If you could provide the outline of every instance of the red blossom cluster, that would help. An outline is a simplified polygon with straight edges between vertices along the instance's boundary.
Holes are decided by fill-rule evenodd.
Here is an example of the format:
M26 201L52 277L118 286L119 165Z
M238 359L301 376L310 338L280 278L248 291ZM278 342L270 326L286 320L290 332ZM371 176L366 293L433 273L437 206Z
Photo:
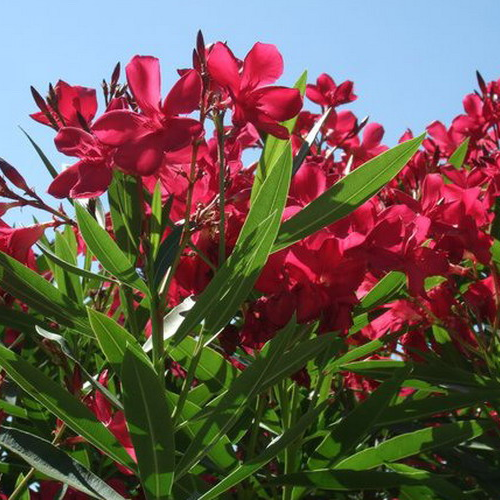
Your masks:
M180 78L163 98L158 58L136 55L126 67L126 83L120 84L117 70L105 88L105 110L99 117L96 90L57 82L46 99L34 92L39 111L31 117L56 131L55 148L78 161L55 177L47 192L58 198L94 198L106 192L116 171L139 178L145 190L151 194L159 181L164 203L171 202L170 223L163 238L188 217L190 231L171 285L167 304L172 307L204 290L220 263L221 218L223 222L225 256L230 255L247 214L256 164L244 165L243 153L262 148L267 135L290 141L296 155L316 122L328 115L291 184L284 219L288 219L354 169L385 151L383 126L359 120L352 112L338 108L357 99L350 80L337 85L329 75L320 75L315 84L307 85L305 96L321 109L314 111L304 110L300 90L273 85L283 72L283 58L274 46L257 42L242 61L222 42L211 45L198 44L192 68L179 71ZM423 147L389 185L350 215L283 250L272 254L240 316L221 333L220 342L229 358L239 346L250 351L259 348L293 317L303 324L318 321L322 332L339 331L350 343L361 344L389 333L402 333L393 351L418 361L426 351L440 348L428 334L430 326L445 326L464 355L472 355L480 342L477 324L497 323L498 278L490 265L495 200L500 194L500 80L486 84L479 78L480 90L464 97L464 113L454 119L449 128L437 121L429 125ZM361 300L374 285L391 271L403 272L407 278L407 294L372 311L371 322L353 331L353 320ZM13 229L0 220L0 250L36 269L31 246L41 237L46 225ZM107 402L96 395L88 404L123 442L127 441L122 414L112 413ZM28 202L11 196L1 179L0 193L11 201L0 205L1 212ZM352 375L345 379L354 389L367 391L366 382ZM23 182L4 170L4 176L26 192ZM297 117L292 133L282 123ZM68 223L60 214L52 212L56 224ZM145 199L141 208L147 215L151 211ZM220 211L221 185L224 199L223 215ZM413 137L408 130L400 141Z
M35 120L56 129L55 145L59 151L79 161L59 174L49 187L49 193L58 198L93 198L107 191L114 169L139 177L151 192L159 180L164 200L174 199L170 215L174 224L189 216L192 222L191 242L205 257L187 247L179 262L169 299L171 307L204 289L217 266L220 215L218 206L220 169L223 164L225 211L224 215L226 255L230 254L248 210L255 165L244 166L242 156L246 150L261 148L267 133L283 140L291 136L282 122L298 116L291 137L294 154L298 152L311 128L328 109L329 114L300 169L293 178L284 218L291 217L349 172L387 149L382 143L384 128L376 123L360 122L352 112L337 108L356 100L350 80L337 85L329 75L320 75L315 84L307 84L306 97L321 107L320 114L302 109L300 90L273 85L283 72L283 58L274 46L257 42L241 62L223 42L196 49L192 69L179 70L180 77L166 96L162 96L159 60L150 56L135 56L126 67L127 84L119 84L118 70L105 87L106 109L96 118L98 104L95 90L60 81L51 89L46 100L34 92L40 111L32 115ZM224 345L258 347L295 315L300 324L320 320L322 330L347 332L352 325L353 310L370 287L391 270L407 274L409 299L386 306L387 311L357 335L373 339L400 324L427 324L432 316L454 324L465 338L473 338L467 320L451 302L431 316L424 312L431 293L433 306L447 295L453 298L457 280L476 275L472 288L480 286L493 293L474 271L476 265L490 262L492 208L500 187L498 140L500 82L480 83L481 90L465 97L463 114L454 119L449 130L440 122L431 123L424 145L399 176L377 196L340 221L271 256L256 286L259 297L247 304L240 329L228 328L223 337ZM11 229L2 222L0 248L26 263L31 257L27 248L40 237L44 227ZM465 140L469 140L463 166L454 166L451 156ZM441 275L443 283L429 290L425 279ZM208 138L207 120L214 121L213 137ZM232 126L223 120L231 113ZM410 130L400 140L412 138ZM410 334L415 344L419 334ZM422 328L420 345L425 345Z

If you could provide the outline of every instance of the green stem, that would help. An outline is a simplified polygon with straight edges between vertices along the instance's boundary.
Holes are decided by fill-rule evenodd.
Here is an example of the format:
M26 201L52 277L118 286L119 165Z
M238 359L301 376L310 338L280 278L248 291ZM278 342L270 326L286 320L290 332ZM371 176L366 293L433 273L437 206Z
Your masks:
M292 386L292 392L290 404L287 413L287 417L284 423L284 431L288 430L294 424L299 398L299 393L297 384L295 382ZM285 449L284 465L284 474L289 474L295 471L296 465L297 451L293 445L291 445ZM291 500L292 498L293 486L287 485L283 486L282 496L283 500ZM285 397L288 398L288 394L285 389Z
M219 220L219 268L223 264L226 258L225 237L225 178L226 170L224 150L224 138L223 115L215 115L215 123L217 134L219 168L219 213L220 211Z
M124 286L120 288L120 293L122 302L125 306L126 313L127 317L127 325L134 337L138 338L140 333L137 322L136 313L133 303L134 299L132 290L128 286Z
M199 142L196 142L193 147L192 157L188 182L189 182L187 192L184 218L184 222L180 244L175 256L171 267L165 280L162 284L158 293L161 297L160 301L161 305L166 303L171 284L180 261L181 256L190 238L190 222L192 201L194 186L196 178L196 163L199 146Z
M152 292L151 305L152 344L152 348L153 364L159 378L160 382L163 387L165 386L165 373L163 356L164 354L164 339L163 316L159 307L157 296Z
M190 389L195 376L196 370L201 357L204 338L204 331L202 330L199 336L191 359L186 377L184 380L176 407L172 416L173 425L175 426L177 420L181 414L183 409Z
M259 431L260 425L266 404L266 398L262 395L257 396L257 403L255 413L255 417L253 422L252 427L248 448L248 459L251 459L254 455L258 437L259 437Z

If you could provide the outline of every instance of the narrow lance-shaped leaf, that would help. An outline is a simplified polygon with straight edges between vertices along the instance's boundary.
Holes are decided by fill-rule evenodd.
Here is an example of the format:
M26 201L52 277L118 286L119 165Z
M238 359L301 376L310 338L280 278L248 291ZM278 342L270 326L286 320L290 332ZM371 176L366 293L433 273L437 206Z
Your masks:
M76 274L68 272L61 266L56 266L55 271L55 276L58 287L63 293L79 304L83 302L83 293L81 281ZM55 232L55 254L59 256L62 260L69 262L76 267L76 253L74 254L65 236L59 232Z
M373 430L379 417L392 400L398 396L402 384L409 371L404 369L395 373L393 377L377 388L366 400L359 404L345 417L332 427L331 432L325 438L312 455L308 463L310 468L318 468L330 466L347 454L359 443L363 440L368 433Z
M330 114L333 108L328 107L321 117L318 119L310 131L307 136L293 160L292 176L296 174L308 154L310 149L314 142L321 128Z
M180 225L174 227L172 230L159 246L157 252L157 256L154 262L154 270L153 283L155 288L159 287L167 272L174 260L179 247L184 226Z
M233 471L226 476L223 480L207 492L201 496L199 500L211 500L219 496L230 488L240 483L245 479L260 469L268 463L275 457L286 449L293 443L300 438L310 425L317 421L319 415L325 408L328 403L324 403L309 411L304 415L293 425L267 446L265 450L256 457L239 466Z
M141 214L142 207L139 198L139 191L142 187L138 180L131 176L115 170L113 174L113 180L108 190L108 198L110 209L110 213L114 231L118 245L132 263L136 261L139 245L139 239L142 219Z
M63 294L43 277L6 254L0 251L0 287L36 311L49 317L66 326L73 327L84 333L88 333L89 329L84 308Z
M359 313L369 311L380 305L385 304L396 298L398 294L404 287L406 280L405 274L397 271L392 271L383 277L362 299L359 306L356 308L356 312Z
M238 417L246 406L260 390L274 365L285 350L295 329L295 324L293 320L271 340L266 345L259 354L258 358L235 379L227 392L222 395L214 408L210 408L210 413L179 462L177 468L179 477L183 475L209 451L215 443L231 429Z
M44 338L57 343L60 347L63 353L67 358L72 360L80 369L83 375L92 386L103 394L114 406L120 410L123 410L123 406L116 396L91 375L80 361L76 357L73 353L66 339L60 335L49 331L38 326L34 327L38 334Z
M469 392L451 392L434 396L430 396L423 399L415 399L407 398L398 404L390 406L384 409L377 422L377 426L392 425L396 423L409 421L411 422L440 413L462 408L472 407L490 402L500 402L500 390L478 389L477 388Z
M141 349L134 336L131 334L115 321L111 318L100 312L88 308L89 319L91 326L94 332L100 347L108 362L118 375L120 374L124 356L127 348L134 348L141 353Z
M153 367L144 354L140 355L134 350L126 349L122 367L122 377L123 393L126 421L136 454L141 481L147 498L151 500L165 500L169 498L173 482L175 462L175 448L173 428L169 406L165 397L165 391Z
M151 205L150 230L150 243L151 247L150 251L150 255L153 261L155 259L158 251L161 239L163 223L162 222L162 198L161 185L160 181L157 181L153 194Z
M439 475L435 475L422 485L402 485L400 492L400 497L405 500L433 500L437 498L442 498L446 500L464 500L469 497L457 486L456 486ZM396 463L391 463L386 465L389 470L402 473L417 474L421 471L406 464Z
M28 394L44 406L78 434L112 458L123 465L133 470L135 469L135 465L130 457L115 437L95 416L86 406L41 371L33 366L10 350L0 345L0 365L11 379Z
M78 202L75 207L79 228L86 243L104 268L119 280L140 291L147 295L149 292L147 286L138 275L135 269L131 263L108 233L98 223Z
M40 243L37 244L37 245L46 257L56 264L70 273L83 277L91 279L95 279L102 282L117 282L114 278L89 271L85 269L79 267L66 261L57 255L50 249L46 246Z
M234 248L233 252L216 274L189 312L174 336L174 341L176 345L186 337L206 317L205 329L212 334L217 333L230 320L237 309L250 293L261 269L266 261L276 236L287 197L291 175L291 150L289 146L282 155L279 162L278 168L273 169L263 184L255 203L251 207Z
M333 470L325 469L300 472L282 475L270 480L268 484L276 486L288 485L305 487L322 490L333 491L380 490L399 487L405 485L410 485L431 484L433 479L437 476L425 471L420 471L413 473L405 473L369 471Z
M47 170L53 178L57 177L59 173L56 168L55 168L47 157L42 150L31 137L24 129L20 127L21 130L25 135L28 139L38 155L42 161Z
M290 245L306 237L346 216L372 197L400 172L418 149L424 138L424 134L418 137L398 145L362 165L343 178L296 214L282 224L273 251L277 251Z
M251 203L253 204L264 181L274 167L277 161L283 153L290 142L286 140L279 139L269 134L266 139L263 152L258 164L251 193ZM304 71L293 87L300 90L301 95L304 95L307 82L307 71ZM291 133L294 129L297 118L295 117L281 124Z
M449 159L449 163L453 165L455 168L460 169L463 165L465 158L466 158L470 139L467 137L457 148L452 154Z
M105 500L124 500L124 498L92 472L48 441L32 434L14 428L3 427L0 433L0 446L18 455L32 467L47 476L86 494L93 498Z
M468 421L445 424L426 428L400 435L385 441L377 446L365 449L337 463L334 468L339 469L361 470L372 469L387 462L391 462L429 451L438 449L445 446L451 447L479 436L492 427L492 422L480 422Z

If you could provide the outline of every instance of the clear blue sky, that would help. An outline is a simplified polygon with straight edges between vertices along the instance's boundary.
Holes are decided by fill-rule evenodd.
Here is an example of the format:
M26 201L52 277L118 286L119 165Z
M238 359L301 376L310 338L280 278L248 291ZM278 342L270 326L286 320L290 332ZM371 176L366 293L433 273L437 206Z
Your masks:
M352 79L359 98L352 108L361 117L367 115L386 126L386 144L393 145L408 126L418 133L432 120L439 119L447 123L462 110L461 98L476 86L475 69L479 69L487 81L500 78L500 0L434 0L374 0L342 1L252 0L242 1L142 0L101 1L93 0L52 0L48 2L26 0L18 2L3 2L0 35L2 66L0 101L0 155L19 168L41 194L46 188L50 179L17 126L21 125L35 138L54 162L58 164L66 158L58 155L52 143L53 133L27 116L35 110L28 87L32 84L44 94L50 81L55 83L59 78L71 83L97 88L103 77L108 77L116 61L126 62L135 54L149 54L159 56L162 62L164 90L174 81L176 68L189 66L197 29L202 28L207 42L225 39L237 55L242 58L255 41L275 43L285 58L285 73L282 82L290 85L304 69L308 69L311 80L324 71L331 74L336 80Z

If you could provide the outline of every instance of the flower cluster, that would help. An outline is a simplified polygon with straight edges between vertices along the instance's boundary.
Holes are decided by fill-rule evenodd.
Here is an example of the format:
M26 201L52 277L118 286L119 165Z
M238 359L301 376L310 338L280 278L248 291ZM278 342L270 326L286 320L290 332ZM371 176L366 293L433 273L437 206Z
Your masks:
M232 251L251 205L252 186L259 163L246 162L272 138L289 142L296 157L309 139L307 154L293 176L282 220L290 219L351 172L387 150L382 125L359 120L351 111L340 108L357 99L351 80L338 84L326 73L303 89L273 85L283 73L283 59L275 46L257 42L242 61L222 42L206 45L200 37L191 68L179 70L179 78L166 95L162 93L159 60L152 56L134 56L125 68L126 82L120 83L119 65L104 85L104 110L99 116L97 91L59 81L45 97L32 90L39 111L31 115L34 120L55 130L55 148L77 162L56 175L47 192L57 199L92 200L106 193L117 177L134 179L142 221L134 266L146 275L143 255L149 251L148 230L153 224L153 196L158 189L168 220L159 236L163 242L181 228L180 251L165 282L164 311L201 294ZM441 352L434 329L445 328L460 353L473 360L488 340L488 325L498 326L499 281L495 263L495 202L500 193L500 80L486 84L479 76L479 90L464 97L464 113L455 118L449 128L439 122L430 123L423 146L396 177L376 195L347 216L292 245L270 255L252 293L217 340L221 352L240 370L238 350L250 353L258 350L293 318L300 324L319 324L319 333L338 332L347 345L359 345L392 334L394 339L379 356L421 361L429 351ZM75 233L80 253L86 251L75 224L63 209L48 207L12 166L2 160L0 183L0 216L14 207L31 206L52 215L50 222L14 229L0 219L0 250L52 280L53 269L41 268L31 247L43 236L45 228L65 225ZM115 411L98 390L84 401L135 458L122 411ZM389 273L406 275L400 291L369 311L369 319L363 322L363 298ZM124 299L110 280L94 292L99 301L108 292L112 305L107 312L122 321L119 305ZM369 380L349 373L345 383L363 397L375 387ZM21 301L2 291L4 307L26 307ZM116 223L108 215L103 223L117 239ZM308 385L308 373L297 374L297 382ZM310 141L311 129L321 121L319 133ZM102 372L98 382L107 386L109 374ZM401 136L401 143L414 137L409 129ZM132 306L138 309L142 296L135 294ZM170 361L180 378L185 372ZM81 387L75 383L72 392L79 395ZM11 334L3 341L10 344L16 338ZM51 483L42 483L42 489L50 490ZM152 327L150 322L144 328L148 336Z

